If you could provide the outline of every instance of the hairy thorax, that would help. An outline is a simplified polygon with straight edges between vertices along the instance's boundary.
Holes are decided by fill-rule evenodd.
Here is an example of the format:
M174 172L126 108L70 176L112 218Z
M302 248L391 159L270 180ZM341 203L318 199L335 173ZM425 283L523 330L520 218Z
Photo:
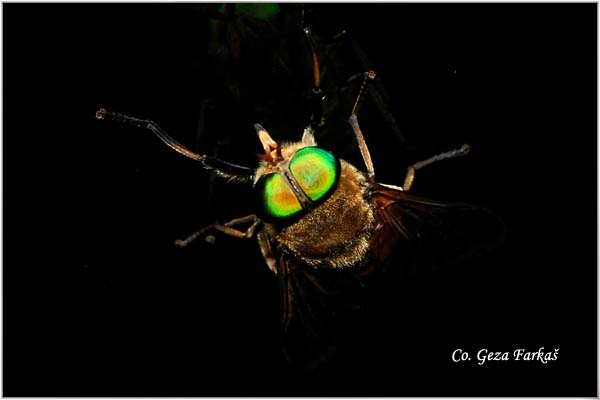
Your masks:
M351 165L341 159L341 173L337 187L332 195L328 199L290 226L281 229L272 224L266 224L267 231L278 246L288 250L298 258L310 265L336 268L352 266L364 260L368 251L370 238L374 223L373 212L365 198L365 193L367 185L364 175Z

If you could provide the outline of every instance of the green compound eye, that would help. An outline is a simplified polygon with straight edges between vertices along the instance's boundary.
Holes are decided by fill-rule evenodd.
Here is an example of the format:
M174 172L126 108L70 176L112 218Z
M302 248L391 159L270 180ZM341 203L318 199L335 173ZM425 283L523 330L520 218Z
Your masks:
M305 147L295 153L289 165L290 172L298 183L303 191L313 202L323 201L334 188L340 173L340 161L327 151L316 147ZM285 219L300 215L302 207L286 178L278 173L270 173L261 177L255 185L255 191L258 195L258 207L263 218L270 219Z
M265 216L273 218L285 218L290 217L302 210L302 208L297 198L285 179L280 175L276 173L271 173L260 178L256 185L256 189L259 195L259 206Z
M302 189L311 200L317 201L329 193L336 183L339 175L340 167L339 161L329 152L323 149L316 147L306 147L297 151L290 162L290 170L294 177L298 182Z

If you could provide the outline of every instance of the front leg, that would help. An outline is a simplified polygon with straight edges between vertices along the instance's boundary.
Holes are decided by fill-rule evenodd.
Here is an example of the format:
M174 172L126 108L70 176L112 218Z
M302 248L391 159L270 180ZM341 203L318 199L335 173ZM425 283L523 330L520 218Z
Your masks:
M242 217L231 220L223 224L215 223L205 227L193 233L184 239L179 239L175 241L175 244L180 247L184 247L186 246L201 236L205 236L207 241L213 242L215 238L211 233L211 231L216 230L237 238L250 238L254 237L255 229L261 224L261 220L256 215L252 214L247 216ZM253 223L245 232L232 227L234 226L251 222Z
M275 274L277 274L277 263L271 249L271 245L268 237L263 229L256 231L262 222L256 215L252 214L244 217L236 218L222 224L215 223L205 227L193 233L184 239L175 240L175 244L180 247L186 246L201 236L205 236L205 240L212 243L215 239L214 235L210 232L215 230L237 238L243 239L256 237L262 254L269 269ZM251 222L253 222L245 232L232 227L234 226Z

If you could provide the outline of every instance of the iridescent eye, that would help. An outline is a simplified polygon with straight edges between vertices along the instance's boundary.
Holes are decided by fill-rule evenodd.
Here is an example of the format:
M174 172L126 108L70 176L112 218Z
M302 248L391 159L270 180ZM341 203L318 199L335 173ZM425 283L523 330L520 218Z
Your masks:
M259 197L259 203L258 205L262 212L263 216L270 218L285 218L290 217L303 210L297 198L285 179L277 173L271 173L261 177L255 187Z
M329 193L334 187L338 179L340 168L340 162L331 153L323 149L316 147L306 147L297 151L290 162L290 171L298 182L302 189L311 200L317 201Z

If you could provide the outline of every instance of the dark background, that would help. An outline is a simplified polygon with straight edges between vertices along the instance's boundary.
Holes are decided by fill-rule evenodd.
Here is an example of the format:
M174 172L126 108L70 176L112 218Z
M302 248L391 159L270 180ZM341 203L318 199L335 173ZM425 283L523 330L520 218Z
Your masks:
M596 109L596 4L443 4L315 5L315 17L323 35L346 28L366 53L386 88L405 142L393 142L367 100L361 121L381 181L401 185L406 165L465 142L472 144L472 155L417 174L415 194L487 206L500 216L508 228L505 243L495 250L451 269L417 275L401 283L369 341L357 343L357 362L309 373L289 369L281 355L278 339L278 292L276 281L263 262L255 242L219 237L213 245L198 243L181 251L172 241L218 219L224 220L252 212L248 187L214 180L200 165L171 151L146 131L94 120L94 112L102 106L155 120L181 142L194 149L199 113L207 92L218 90L221 74L211 75L207 62L208 30L204 14L192 5L64 4L4 4L4 163L3 396L137 396L444 395L597 396L596 360ZM250 124L256 120L250 113L218 107L200 143L209 154L219 146L229 160L249 163L260 149ZM558 360L544 365L538 362L452 363L451 352L460 347L473 355L481 348L512 353L517 347L536 352L542 346L547 350L560 348ZM252 83L257 99L272 90L263 70ZM230 132L238 123L248 144ZM330 135L324 140L346 146L347 140ZM283 137L284 131L273 122L272 136ZM304 114L288 118L301 129ZM247 160L235 160L236 151L246 153ZM358 165L356 154L346 156Z

